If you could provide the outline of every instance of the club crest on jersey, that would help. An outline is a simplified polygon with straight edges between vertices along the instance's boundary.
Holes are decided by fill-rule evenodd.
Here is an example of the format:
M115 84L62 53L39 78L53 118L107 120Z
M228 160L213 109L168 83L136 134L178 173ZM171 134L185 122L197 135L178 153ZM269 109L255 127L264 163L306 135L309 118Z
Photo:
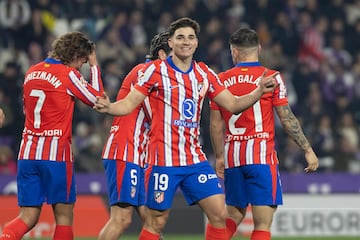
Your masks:
M158 191L154 192L154 200L158 203L162 203L164 200L164 192L161 192Z
M199 82L197 88L198 91L200 96L203 97L204 97L208 89L208 85L209 85L207 81L203 82Z
M130 194L131 198L134 198L136 194L136 187L135 186L131 186L131 189Z
M137 77L138 83L139 85L143 85L145 80L144 77L145 79L145 75L143 71L141 70L138 71L138 76Z

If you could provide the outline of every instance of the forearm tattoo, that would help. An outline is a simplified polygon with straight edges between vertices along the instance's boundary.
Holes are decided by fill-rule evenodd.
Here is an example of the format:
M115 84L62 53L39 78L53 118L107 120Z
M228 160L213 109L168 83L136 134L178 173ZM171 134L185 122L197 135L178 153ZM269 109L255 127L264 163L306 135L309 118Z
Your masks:
M299 122L295 115L293 113L289 106L281 106L276 108L283 127L287 133L296 143L300 148L304 150L309 149L310 145L308 141L303 132Z

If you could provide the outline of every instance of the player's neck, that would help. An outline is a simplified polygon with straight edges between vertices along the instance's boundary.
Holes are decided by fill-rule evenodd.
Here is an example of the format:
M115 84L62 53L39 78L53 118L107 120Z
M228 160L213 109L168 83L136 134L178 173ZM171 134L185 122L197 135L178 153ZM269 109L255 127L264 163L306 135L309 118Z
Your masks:
M241 58L237 59L237 63L235 64L238 64L244 62L258 62L259 60L257 56L247 56L249 57Z
M192 62L192 57L190 57L183 59L176 57L178 56L173 55L172 58L174 65L182 71L184 72L188 71L191 66Z

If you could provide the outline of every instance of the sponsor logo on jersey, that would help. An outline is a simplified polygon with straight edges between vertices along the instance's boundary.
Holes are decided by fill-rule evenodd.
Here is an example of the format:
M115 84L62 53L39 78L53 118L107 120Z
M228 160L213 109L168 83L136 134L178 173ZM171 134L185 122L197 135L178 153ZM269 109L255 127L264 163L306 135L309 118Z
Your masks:
M196 106L194 101L193 100L188 98L183 101L182 108L182 113L185 119L192 119L194 117L195 113L195 106Z

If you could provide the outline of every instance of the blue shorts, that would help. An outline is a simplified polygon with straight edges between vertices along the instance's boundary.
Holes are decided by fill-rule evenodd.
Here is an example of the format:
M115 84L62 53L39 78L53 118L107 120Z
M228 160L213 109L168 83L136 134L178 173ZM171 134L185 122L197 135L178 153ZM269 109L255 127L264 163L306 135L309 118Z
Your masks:
M188 204L191 205L195 204L199 201L210 196L218 194L223 194L223 191L214 170L210 165L208 161L205 161L200 163L188 166L178 167L172 167L150 166L149 171L148 179L147 190L146 206L152 209L161 210L165 210L171 208L175 192L180 188Z
M67 162L50 161L46 160L42 161L34 160L19 160L18 163L17 177L18 197L18 206L39 206L46 202L49 204L64 203L74 203L76 200L74 169L73 163Z
M241 208L246 208L249 204L261 206L276 205L282 205L282 194L280 177L278 169L278 165L272 165L256 164L254 165L249 165L233 168L225 169L224 177L225 195L227 205L235 206Z
M103 163L107 180L109 201L111 206L122 203L126 203L135 206L143 206L145 203L145 196L144 173L144 169L136 164L120 160L111 160L103 159Z

